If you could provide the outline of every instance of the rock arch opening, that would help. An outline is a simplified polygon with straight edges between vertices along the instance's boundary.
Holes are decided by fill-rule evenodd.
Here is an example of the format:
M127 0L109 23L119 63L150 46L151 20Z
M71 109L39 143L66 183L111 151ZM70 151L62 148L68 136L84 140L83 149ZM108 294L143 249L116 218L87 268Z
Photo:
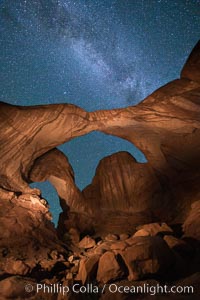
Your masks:
M93 176L94 178L96 168L100 161L102 159L107 156L120 151L126 151L130 153L137 161L143 163L147 162L145 155L137 148L133 144L122 138L111 135L103 134L105 133L95 131L79 137L72 140L58 147L62 151L66 154L74 170L76 184L80 190L84 189L87 185L91 183Z
M38 188L42 191L42 196L48 200L53 218L54 225L57 225L60 212L66 209L67 205L78 208L78 202L83 203L84 200L81 194L81 190L85 189L92 181L95 175L96 169L102 159L117 152L122 151L128 152L139 162L144 163L147 161L143 153L131 143L121 138L99 132L92 132L88 134L72 140L63 145L59 146L59 150L50 151L49 157L39 158L38 161L39 165L34 168L31 174L33 183L31 183L31 187ZM48 166L52 170L48 170ZM75 178L75 185L74 186L74 180Z
M47 180L48 181L40 182L36 182L29 184L34 188L38 188L40 189L42 193L42 197L46 200L47 200L49 204L49 208L52 215L52 221L57 227L59 216L62 211L61 207L59 203L59 197L57 192L54 186Z

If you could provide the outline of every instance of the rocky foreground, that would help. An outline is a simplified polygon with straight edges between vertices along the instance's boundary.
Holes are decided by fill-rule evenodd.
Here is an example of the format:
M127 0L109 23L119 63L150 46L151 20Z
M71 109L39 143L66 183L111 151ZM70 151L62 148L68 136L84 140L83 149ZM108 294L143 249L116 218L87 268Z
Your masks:
M0 299L148 299L153 297L150 291L134 293L134 289L141 286L150 287L179 287L179 292L169 294L160 290L155 293L154 299L199 299L200 295L200 158L200 43L198 43L191 54L182 71L180 78L159 89L136 106L108 111L87 112L73 105L61 104L27 107L14 106L0 102L0 270ZM129 153L122 151L101 159L92 182L82 192L75 186L73 170L66 156L55 147L75 137L88 133L97 130L126 139L134 144L144 153L148 162L140 165ZM57 230L52 223L47 201L42 198L39 190L30 188L29 183L50 180L58 192L62 209ZM195 293L180 291L181 286L192 286Z
M187 286L193 286L195 295L190 292L183 294L181 299L187 299L190 295L194 300L200 292L199 286L200 280L200 242L199 230L200 226L200 201L195 202L188 217L182 227L177 226L171 227L164 223L154 223L138 226L132 234L108 234L101 236L93 236L87 235L82 238L77 228L71 228L64 235L62 241L58 239L56 231L50 221L51 218L46 201L37 196L25 194L18 197L14 197L8 201L0 202L1 206L0 225L1 230L0 251L1 255L0 264L1 272L0 291L1 299L87 299L88 294L93 299L132 299L133 295L137 299L146 299L149 295L140 293L135 296L131 293L110 292L109 288L114 292L117 286L124 287L151 286ZM156 297L170 297L158 292ZM70 289L63 291L61 287L66 287ZM103 287L105 287L104 293L102 294ZM177 297L176 293L173 297Z

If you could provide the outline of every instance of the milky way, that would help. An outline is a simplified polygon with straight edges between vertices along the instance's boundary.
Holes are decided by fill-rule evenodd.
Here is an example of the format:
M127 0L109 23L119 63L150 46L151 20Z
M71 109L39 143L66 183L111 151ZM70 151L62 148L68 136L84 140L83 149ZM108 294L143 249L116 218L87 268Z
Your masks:
M98 0L79 1L61 0L9 0L0 0L1 74L1 100L14 104L27 105L50 103L72 103L80 106L90 111L98 109L108 109L127 106L136 104L160 86L178 77L181 69L189 53L198 40L200 31L200 1L140 0ZM117 138L98 133L92 133L86 136L74 140L60 147L69 158L75 171L77 184L81 188L85 187L91 180L98 162L102 157L121 150L129 151L141 162L145 161L143 154L129 143ZM40 185L44 195L51 203L56 197L52 188L47 184ZM56 199L52 208L56 218L59 208Z

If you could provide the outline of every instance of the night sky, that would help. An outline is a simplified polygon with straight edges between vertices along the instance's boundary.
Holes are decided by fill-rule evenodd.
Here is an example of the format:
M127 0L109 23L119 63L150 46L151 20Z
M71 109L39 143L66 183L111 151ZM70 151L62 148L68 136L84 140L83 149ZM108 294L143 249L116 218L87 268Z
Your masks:
M13 104L28 105L59 103L73 103L89 111L130 106L138 103L157 88L174 79L179 77L180 71L186 59L199 38L200 34L200 0L181 0L177 1L165 0L35 0L0 0L0 40L1 44L0 55L0 99ZM59 147L68 157L75 172L76 182L80 189L84 188L91 181L98 163L101 158L118 151L125 150L133 154L140 163L145 161L143 154L130 143L118 138L95 132L73 140ZM55 223L58 216L59 209L58 199L54 190L49 184L36 184L42 191L43 195L50 203Z

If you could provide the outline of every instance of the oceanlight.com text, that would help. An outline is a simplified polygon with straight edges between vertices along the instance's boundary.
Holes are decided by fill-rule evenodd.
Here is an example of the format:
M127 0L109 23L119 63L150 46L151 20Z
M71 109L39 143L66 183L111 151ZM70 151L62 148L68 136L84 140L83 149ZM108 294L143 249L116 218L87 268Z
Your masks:
M140 286L128 285L121 285L113 283L111 284L105 284L101 287L93 284L81 285L80 283L76 283L71 286L63 285L58 283L56 284L48 284L50 285L39 283L34 285L28 283L25 287L25 291L28 293L35 291L36 293L53 294L58 294L67 295L68 293L83 294L102 294L106 291L112 293L112 294L116 293L127 294L147 294L151 295L162 294L194 294L194 286L172 286L156 284L157 285L151 285L147 283Z

